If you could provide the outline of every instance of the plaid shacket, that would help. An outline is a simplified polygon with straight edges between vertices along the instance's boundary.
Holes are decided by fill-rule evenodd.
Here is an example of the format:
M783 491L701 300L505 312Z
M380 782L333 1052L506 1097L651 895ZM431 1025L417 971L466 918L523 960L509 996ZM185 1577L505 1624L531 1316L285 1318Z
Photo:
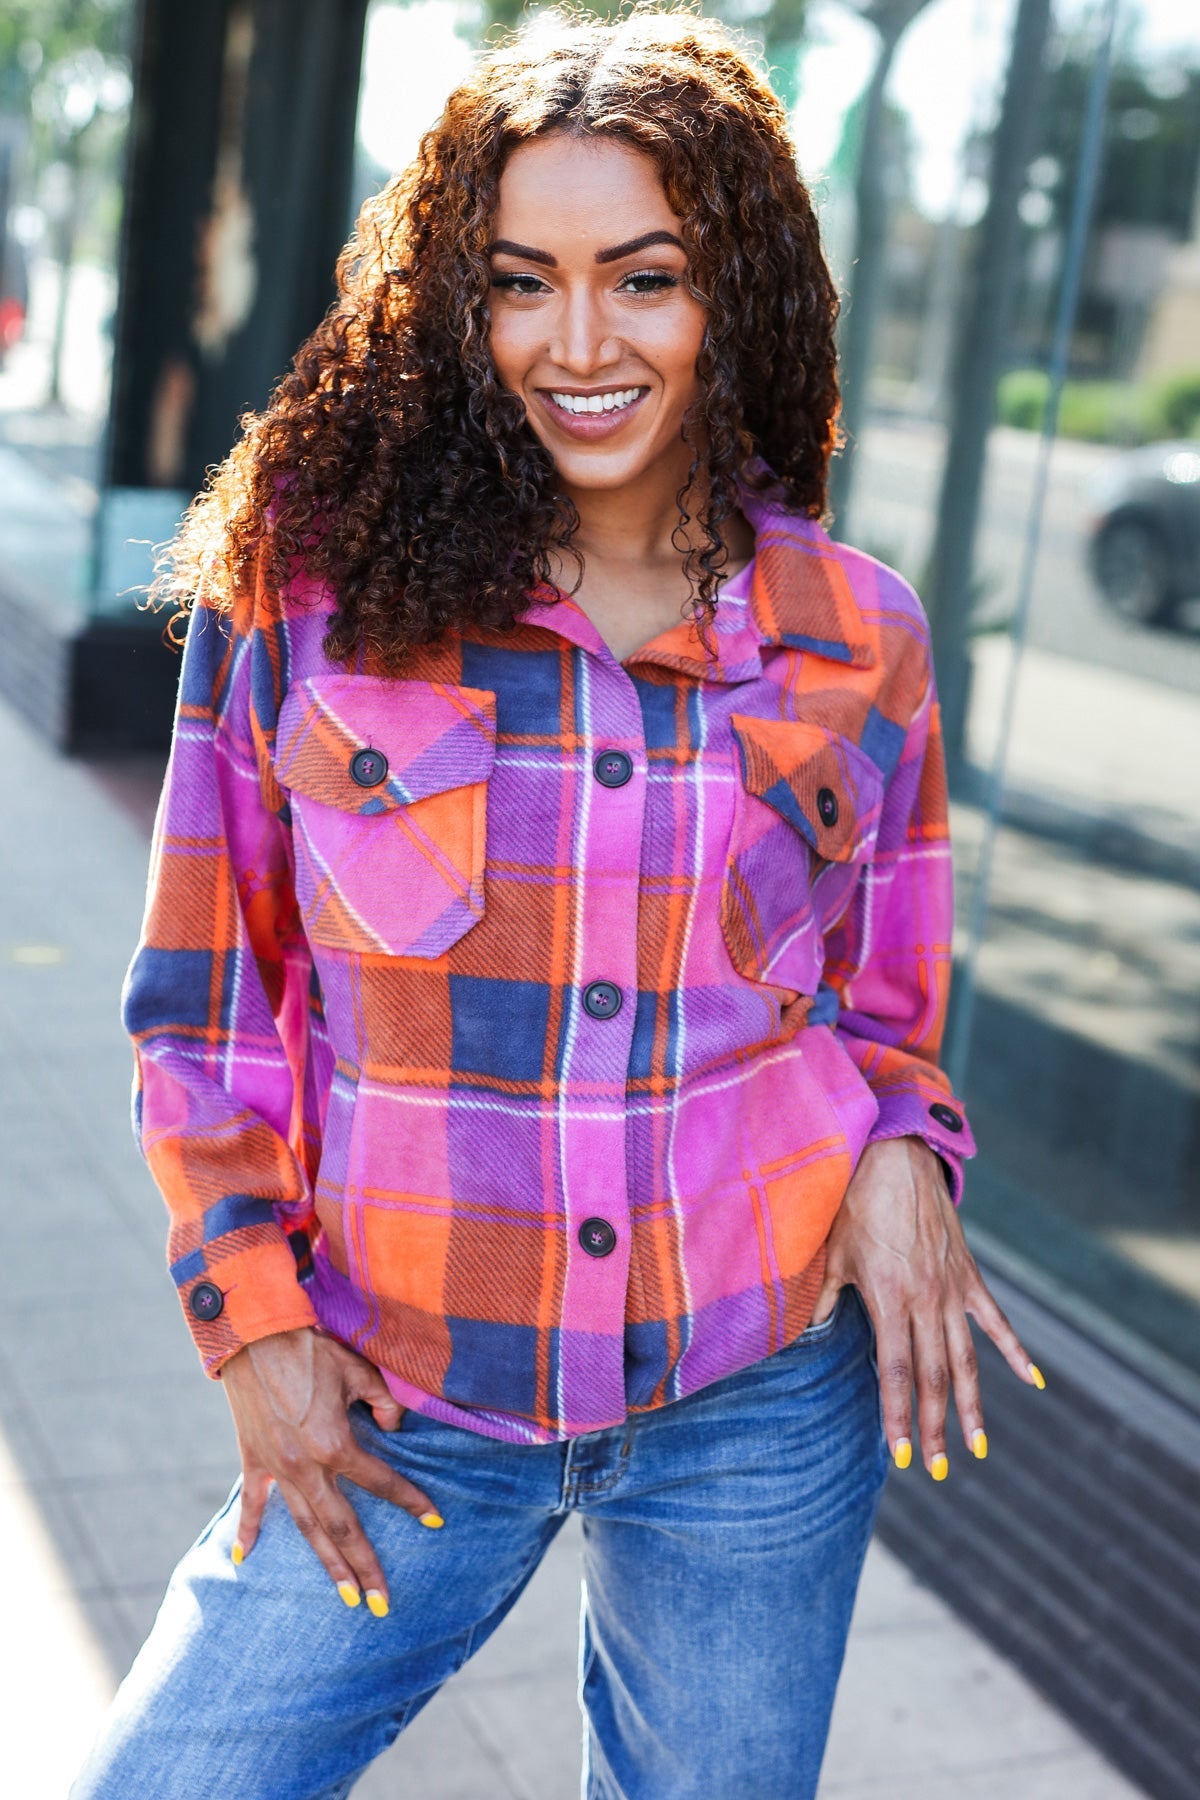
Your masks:
M209 1373L252 1339L316 1323L378 1364L397 1399L435 1417L510 1441L546 1442L604 1427L693 1392L791 1343L809 1322L823 1274L825 1239L861 1151L872 1140L915 1133L941 1155L956 1203L974 1139L938 1061L951 971L952 873L942 746L927 619L901 577L804 520L744 495L757 540L750 578L722 592L708 650L684 621L620 663L575 603L536 594L513 632L471 628L412 654L401 678L330 664L321 650L328 596L301 577L283 596L249 588L231 616L196 607L187 633L173 746L155 831L145 925L125 984L124 1019L135 1044L134 1126L171 1215L168 1260Z

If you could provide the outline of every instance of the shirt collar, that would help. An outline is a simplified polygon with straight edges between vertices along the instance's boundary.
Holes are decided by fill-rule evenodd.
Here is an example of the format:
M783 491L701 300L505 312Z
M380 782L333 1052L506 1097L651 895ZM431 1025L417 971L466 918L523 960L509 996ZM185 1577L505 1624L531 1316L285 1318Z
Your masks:
M652 663L704 679L733 683L761 677L763 650L768 647L796 648L857 668L872 667L877 657L837 547L821 523L786 510L768 495L741 487L738 504L755 531L755 558L749 599L718 599L715 622L707 635L714 654L708 654L693 622L683 621L654 638L629 665ZM568 598L549 600L539 589L521 616L522 622L545 627L589 650L608 653L601 636L582 609Z

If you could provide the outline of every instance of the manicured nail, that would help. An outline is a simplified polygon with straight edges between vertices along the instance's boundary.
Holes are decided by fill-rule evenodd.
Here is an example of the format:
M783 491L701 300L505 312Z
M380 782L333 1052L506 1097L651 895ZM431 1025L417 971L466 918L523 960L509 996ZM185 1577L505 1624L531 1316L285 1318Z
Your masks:
M933 1456L930 1470L932 1478L936 1481L945 1480L948 1474L948 1456L942 1452L938 1452Z
M379 1618L385 1617L389 1611L388 1603L383 1594L377 1590L366 1590L366 1599L368 1607L372 1614Z
M231 1560L234 1565L240 1567L244 1560L245 1553L244 1548L240 1540L235 1540L231 1548Z
M912 1459L912 1448L911 1441L907 1438L897 1439L893 1452L895 1465L902 1470L909 1467Z
M988 1442L986 1434L982 1428L977 1428L972 1434L971 1442L973 1453L978 1460L986 1459L988 1452Z
M1031 1361L1028 1365L1028 1371L1035 1386L1039 1389L1044 1389L1046 1385L1045 1380L1040 1370Z
M419 1515L419 1523L430 1529L440 1529L444 1524L444 1519L434 1509Z
M357 1586L349 1581L342 1581L337 1584L337 1592L347 1607L357 1607L360 1603L361 1595Z

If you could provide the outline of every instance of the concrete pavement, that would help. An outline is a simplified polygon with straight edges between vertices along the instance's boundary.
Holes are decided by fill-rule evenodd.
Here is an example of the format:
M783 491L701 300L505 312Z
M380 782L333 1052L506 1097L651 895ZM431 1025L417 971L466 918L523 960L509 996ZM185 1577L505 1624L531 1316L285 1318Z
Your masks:
M237 1464L222 1391L202 1377L163 1266L164 1215L128 1129L129 1052L116 1015L120 979L138 929L157 767L65 763L27 727L0 709L0 1035L5 1078L0 1087L0 1518L7 1572L0 1659L5 1791L22 1800L61 1800L106 1700L148 1628L172 1564L226 1493ZM1116 1800L1136 1793L1002 1660L874 1544L860 1594L822 1789L823 1800L1068 1800ZM358 1786L363 1800L420 1793L423 1800L567 1800L576 1793L580 1730L574 1697L578 1538L567 1529L505 1627Z

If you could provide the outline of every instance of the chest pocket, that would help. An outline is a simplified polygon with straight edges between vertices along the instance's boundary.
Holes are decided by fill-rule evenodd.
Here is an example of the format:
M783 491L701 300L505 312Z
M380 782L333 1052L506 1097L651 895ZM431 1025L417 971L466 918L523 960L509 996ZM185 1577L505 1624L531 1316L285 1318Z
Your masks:
M297 898L306 931L312 942L345 951L433 958L443 953L483 917L487 786L495 755L495 697L491 692L447 684L343 675L311 677L289 690L280 712L275 755L275 777L291 798Z
M863 868L875 850L884 786L878 767L850 740L817 724L733 715L731 721L740 764L733 829L721 894L721 927L733 964L743 976L816 996L824 964L824 933L844 912Z

